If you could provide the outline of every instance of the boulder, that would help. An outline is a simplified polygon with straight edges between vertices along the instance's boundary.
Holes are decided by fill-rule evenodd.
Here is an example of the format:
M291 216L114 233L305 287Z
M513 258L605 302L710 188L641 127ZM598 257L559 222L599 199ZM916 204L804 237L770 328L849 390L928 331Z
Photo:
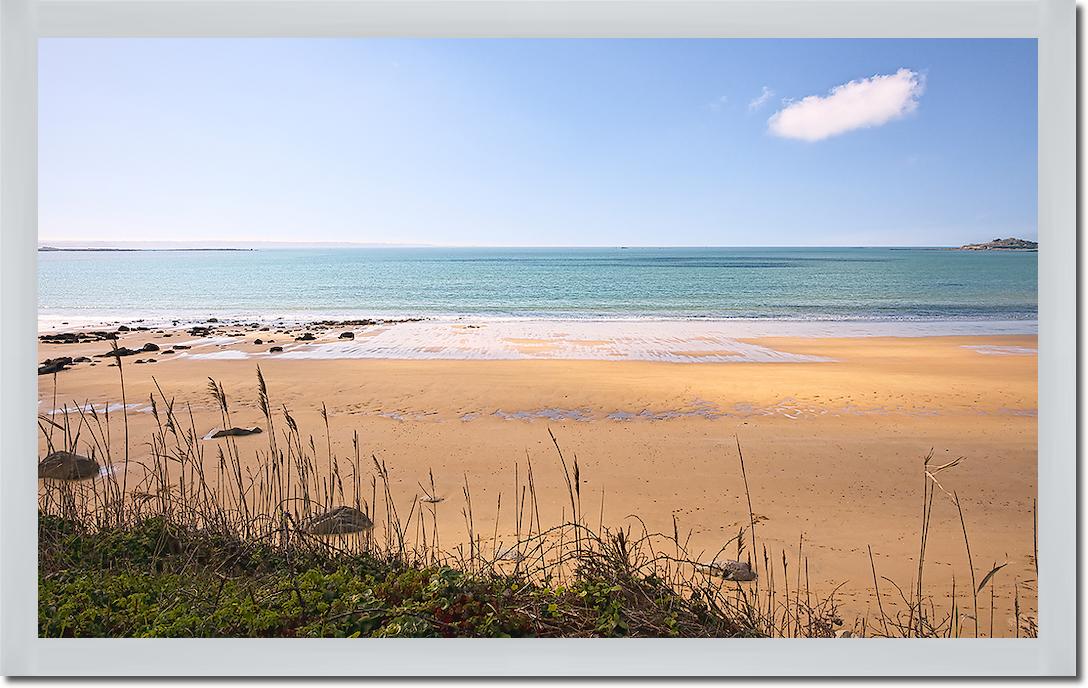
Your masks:
M253 343L255 344L253 345L259 345L263 344L263 340L259 338L256 338Z
M273 346L269 348L269 353L278 353L283 351L283 347L281 346Z
M141 352L140 350L135 350L124 347L121 347L95 356L99 358L129 356L137 354Z
M53 374L64 370L73 363L72 357L59 357L61 358L48 359L42 362L38 369L38 375Z
M713 574L730 581L745 582L755 580L757 576L747 561L729 560L707 566Z
M149 342L144 344L141 350L145 352L152 352L159 351L160 347L153 343Z
M305 332L300 337L296 337L296 341L315 341L315 336L310 332Z
M238 437L262 433L262 428L256 426L249 428L242 428L234 427L227 429L214 431L207 436L208 439L214 439L228 437Z
M38 464L38 477L44 479L67 480L80 480L92 478L98 475L101 469L98 463L93 459L65 451L57 451L50 454Z
M345 506L340 506L315 516L305 523L304 530L312 535L334 535L368 531L372 529L374 524L368 516L356 508Z
M350 331L344 331L339 336L340 339L344 339L353 340L354 338L354 333Z

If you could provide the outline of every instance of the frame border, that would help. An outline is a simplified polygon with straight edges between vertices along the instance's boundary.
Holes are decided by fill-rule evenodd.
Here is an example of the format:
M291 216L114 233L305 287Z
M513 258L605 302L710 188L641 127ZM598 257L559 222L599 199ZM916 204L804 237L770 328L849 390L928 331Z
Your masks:
M4 675L291 675L295 676L618 675L1075 675L1077 670L1077 532L1076 353L1076 157L1075 8L1068 0L517 0L0 0L0 418L4 419L0 441L0 604L0 659ZM71 36L395 36L488 37L1034 37L1038 38L1039 269L1039 546L1043 563L1039 579L1039 639L884 640L859 646L835 640L747 639L695 640L538 640L417 639L364 642L334 639L38 639L36 616L36 532L26 526L36 518L36 477L24 457L37 454L34 432L37 286L37 116L36 112L37 38Z

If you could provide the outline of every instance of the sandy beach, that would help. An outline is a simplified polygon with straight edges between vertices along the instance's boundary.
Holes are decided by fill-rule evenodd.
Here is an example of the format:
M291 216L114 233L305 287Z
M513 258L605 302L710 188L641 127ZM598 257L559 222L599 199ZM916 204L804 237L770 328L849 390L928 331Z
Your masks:
M827 595L834 589L847 627L857 618L876 615L869 546L879 575L907 588L917 569L924 458L932 449L934 465L963 457L961 464L941 474L926 553L926 590L938 607L950 605L954 577L959 605L970 605L970 576L953 493L961 498L978 579L994 564L1009 564L994 578L994 635L1012 635L1014 596L1025 613L1034 613L1033 503L1036 493L1036 337L1032 335L908 337L719 337L688 334L667 346L673 360L586 360L570 351L657 351L661 342L639 347L617 335L572 332L562 336L476 337L483 350L495 351L495 340L520 357L407 358L351 357L344 350L411 323L314 328L314 341L297 341L302 329L215 324L209 332L167 328L119 333L118 346L137 350L150 342L160 350L122 357L132 450L137 457L154 427L147 401L156 387L191 409L198 432L220 427L219 413L207 390L209 377L221 383L230 401L235 425L260 425L255 367L264 371L273 408L287 407L305 433L324 443L322 403L328 411L333 451L346 456L357 431L363 451L387 462L396 498L409 504L432 469L446 508L439 511L446 545L465 537L461 484L470 483L479 526L490 534L500 493L499 538L509 537L515 462L531 458L537 475L542 520L558 522L570 516L563 476L547 430L581 466L583 509L615 527L640 517L651 530L691 532L690 550L711 556L749 520L736 443L743 447L760 545L768 548L771 562L803 546L812 590ZM92 359L39 379L39 412L85 404L118 412L121 389L104 341L39 344L39 360L67 357ZM238 438L240 451L253 457L266 445L258 438ZM881 578L884 604L893 605L898 594ZM465 322L467 337L488 324ZM121 423L112 423L113 440L120 442ZM989 590L982 622L989 624Z

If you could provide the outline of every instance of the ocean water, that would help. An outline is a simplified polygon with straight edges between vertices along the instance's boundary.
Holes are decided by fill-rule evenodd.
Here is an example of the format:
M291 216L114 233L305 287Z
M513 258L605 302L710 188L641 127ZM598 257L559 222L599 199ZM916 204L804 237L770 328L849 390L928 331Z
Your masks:
M1033 332L1037 315L1037 254L877 248L666 248L534 249L417 248L340 248L214 251L39 252L39 312L41 324L146 319L154 321L201 320L211 316L254 320L367 317L400 317L555 320L691 320L871 324L878 330L891 324L958 323L970 331Z

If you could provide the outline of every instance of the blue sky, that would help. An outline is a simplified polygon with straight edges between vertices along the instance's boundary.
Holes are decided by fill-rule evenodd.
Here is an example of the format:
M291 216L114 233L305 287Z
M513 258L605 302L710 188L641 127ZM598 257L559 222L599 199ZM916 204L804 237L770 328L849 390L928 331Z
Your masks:
M1036 237L1037 67L1035 40L768 40L44 39L39 44L39 235L43 241L317 241L519 246L632 245L952 245L1007 236Z

